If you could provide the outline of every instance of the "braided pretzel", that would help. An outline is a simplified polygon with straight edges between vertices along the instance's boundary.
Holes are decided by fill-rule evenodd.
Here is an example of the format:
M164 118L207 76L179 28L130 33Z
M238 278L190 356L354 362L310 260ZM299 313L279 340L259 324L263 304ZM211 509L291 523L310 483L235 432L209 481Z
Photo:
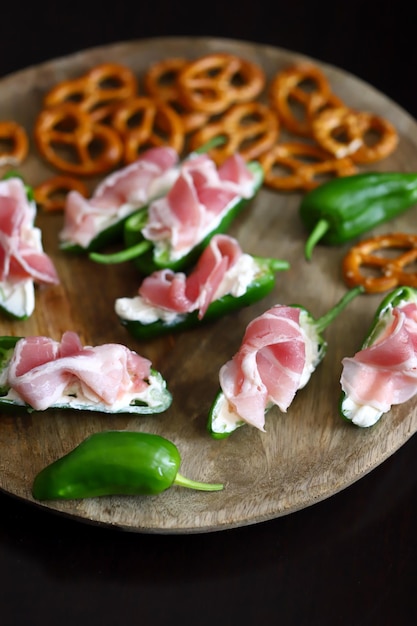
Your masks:
M336 107L327 109L316 115L312 121L312 134L318 144L338 158L350 155L353 160L358 163L369 163L385 158L397 147L398 137L396 130L388 121L374 114L363 112L358 112L346 107ZM368 146L366 142L366 135L372 133L377 136L377 141L372 145Z
M181 99L185 106L191 109L211 115L224 112L231 104L246 102L255 99L261 92L264 87L266 78L264 72L258 65L233 54L221 53L212 53L189 62L178 74L177 82Z
M193 151L213 138L222 136L226 139L223 144L209 151L211 157L218 166L228 157L239 152L246 161L256 159L264 152L272 147L278 137L279 131L279 124L276 116L270 108L258 102L249 102L234 105L218 120L208 124L190 137L190 147Z
M150 147L169 146L173 148L180 154L184 144L184 130L180 117L170 105L162 101L149 97L137 97L124 102L117 109L111 119L112 127L117 130L124 142L124 161L129 164L138 158L139 153Z
M82 181L74 177L66 175L57 175L37 185L33 190L36 203L46 211L62 211L65 207L65 200L67 195L70 191L75 190L85 197L88 197L88 188Z
M324 99L330 98L331 90L327 78L317 66L309 63L298 63L279 72L272 78L269 88L268 96L271 107L278 113L280 120L285 128L294 134L307 137L311 135L310 122L307 116L307 108L313 94L319 94Z
M188 62L185 58L173 57L156 62L149 67L143 78L144 88L147 94L154 98L160 99L169 104L175 109L180 116L183 123L185 133L189 133L202 127L209 120L209 115L202 112L192 110L181 101L180 93L177 82L179 72L185 68Z
M343 260L342 271L345 282L350 288L361 284L369 294L387 291L401 285L407 285L417 288L417 272L407 271L406 267L416 262L417 258L417 236L403 233L393 233L369 238L352 247ZM399 252L396 257L391 254L394 250ZM388 252L389 257L381 254L384 250ZM367 269L368 275L362 271Z
M21 164L27 156L29 148L29 144L27 134L24 128L14 121L0 121L0 166L7 165L15 166Z
M35 121L34 132L35 142L40 153L48 162L56 168L66 173L83 176L88 176L105 173L118 164L122 157L123 148L121 139L115 130L103 124L93 124L89 115L75 104L68 102L51 108L42 110Z
M266 186L274 189L287 191L296 189L305 190L312 189L320 184L319 178L327 175L346 176L356 172L356 168L350 158L338 159L334 158L321 148L310 144L299 142L289 142L276 144L273 148L260 155L259 160L264 170L265 175L264 182Z
M76 103L82 110L89 113L95 122L104 120L112 111L117 103L135 95L138 90L137 80L133 72L126 66L114 63L106 63L96 66L80 77L75 79L60 82L47 93L44 99L44 107L48 108L66 102Z

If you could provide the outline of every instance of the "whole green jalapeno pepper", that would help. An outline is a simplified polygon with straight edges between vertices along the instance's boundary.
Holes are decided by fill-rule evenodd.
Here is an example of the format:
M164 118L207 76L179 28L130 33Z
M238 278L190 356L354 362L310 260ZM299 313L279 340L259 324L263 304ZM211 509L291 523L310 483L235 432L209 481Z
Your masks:
M147 275L159 269L170 269L177 271L190 267L200 255L214 234L226 232L235 218L254 197L262 185L264 177L264 172L262 167L257 161L247 163L247 167L252 173L254 177L253 186L253 191L250 197L244 198L239 196L227 206L227 210L211 230L207 233L188 251L178 258L172 256L170 246L162 247L155 246L153 241L145 238L143 230L148 220L148 207L141 209L127 219L124 224L124 239L125 249L111 254L103 254L96 252L91 252L88 257L95 262L106 264L117 264L132 261L141 273Z
M35 477L32 487L32 495L36 500L79 499L116 495L156 495L168 489L174 485L204 491L218 491L223 489L223 484L201 482L186 478L179 473L181 458L179 450L174 443L159 435L133 431L123 431L111 430L90 435L71 451L44 468Z
M417 366L417 353L415 348L417 331L417 289L401 285L385 296L378 307L366 337L359 351L353 356L342 360L343 367L340 381L342 389L339 409L343 418L359 427L370 427L377 423L382 415L390 410L393 405L405 402L417 394L417 385L415 373Z
M298 213L310 233L305 246L305 258L310 260L315 246L319 241L331 245L342 244L366 232L380 224L390 220L411 207L417 202L417 174L397 172L370 172L332 179L306 193L301 202Z

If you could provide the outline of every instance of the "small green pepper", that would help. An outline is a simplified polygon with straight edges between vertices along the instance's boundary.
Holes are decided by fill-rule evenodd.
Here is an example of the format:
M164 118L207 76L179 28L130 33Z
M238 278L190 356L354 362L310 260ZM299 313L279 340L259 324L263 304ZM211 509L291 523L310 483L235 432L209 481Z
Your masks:
M319 241L329 245L337 245L342 244L397 216L417 203L417 173L385 172L370 172L332 179L306 193L301 202L299 210L300 217L310 233L305 246L305 257L310 261L313 249Z
M303 306L294 304L289 306L295 307L301 310L299 321L300 326L303 330L306 342L309 346L308 351L306 348L306 354L311 354L311 362L308 363L310 372L308 379L303 381L303 386L306 385L311 375L325 356L327 349L327 343L321 334L329 325L354 298L365 291L361 285L346 292L344 296L322 317L315 319ZM246 423L232 408L221 388L218 392L210 409L207 424L207 429L210 435L215 439L222 439L230 436L233 432ZM272 403L265 408L265 414L273 407Z
M152 242L144 237L142 232L147 222L148 216L148 207L143 208L127 219L124 225L124 237L125 249L112 254L102 254L95 252L89 253L89 258L96 262L106 264L115 264L133 261L138 270L144 274L149 274L159 269L167 268L177 271L185 269L194 263L214 234L226 232L232 222L259 190L263 182L264 176L263 167L255 161L247 164L248 169L254 174L253 193L250 198L243 198L239 197L229 206L227 211L218 224L196 245L182 257L173 259L169 247L163 249L157 249Z
M160 372L151 367L148 388L133 399L129 398L124 406L119 406L116 411L110 406L103 403L89 402L86 397L78 398L75 390L61 401L51 405L48 409L67 409L108 413L150 414L164 412L172 403L172 393L167 389L167 384ZM17 343L23 337L7 336L0 336L0 409L9 413L31 413L35 410L10 388L5 375Z
M224 484L199 482L182 476L179 472L181 457L177 446L167 439L158 435L140 432L113 430L92 434L71 451L44 468L35 477L32 488L32 495L36 500L77 499L116 495L156 495L168 489L174 485L204 491L220 491Z
M364 364L364 368L369 371L373 369L377 372L378 378L369 377L369 381L362 379L360 368L357 377L361 387L365 385L379 397L379 391L386 383L389 388L387 392L393 394L390 385L401 384L401 373L408 374L414 379L414 370L413 363L408 360L409 354L403 337L398 343L398 356L392 354L393 348L392 343L389 349L385 348L381 358L374 361L375 357L366 356L375 351L375 346L381 341L390 336L389 329L393 328L393 334L399 333L400 329L393 314L394 309L401 310L411 304L417 306L417 289L406 286L399 286L383 298L375 313L373 321L360 349L361 356L357 361ZM342 390L339 407L341 416L348 421L360 427L366 427L373 426L390 407L389 402L384 402L385 408L381 409L381 398L375 402L375 406L355 402L352 397L352 383L349 379L345 379L342 372L341 380ZM412 397L417 390L417 385L410 386L410 381L406 379L407 393L408 397ZM412 318L412 328L414 324L415 309L409 314ZM388 350L390 355L389 359L393 365L387 362L386 354ZM375 388L378 383L379 389ZM387 374L389 379L387 384Z
M134 338L141 340L147 340L165 334L187 330L194 327L211 322L244 307L248 306L262 299L271 292L275 285L275 273L289 268L288 262L279 259L269 258L253 257L259 267L259 272L243 294L239 296L228 294L212 302L208 307L202 319L200 319L198 310L187 313L179 313L170 320L159 319L147 324L138 320L126 319L118 316L121 323Z

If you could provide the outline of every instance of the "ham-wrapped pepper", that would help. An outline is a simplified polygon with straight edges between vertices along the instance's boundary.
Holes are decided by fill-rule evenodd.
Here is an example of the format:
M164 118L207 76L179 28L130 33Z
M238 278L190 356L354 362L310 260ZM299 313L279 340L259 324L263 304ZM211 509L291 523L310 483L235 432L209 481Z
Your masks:
M208 431L216 439L225 438L241 426L248 424L262 431L265 431L265 415L275 405L283 412L287 412L298 390L304 387L317 367L324 357L327 349L327 343L321 334L354 297L363 292L363 287L356 287L346 293L336 305L320 318L316 319L301 305L275 305L249 323L244 334L240 348L230 361L224 364L219 371L220 389L209 412Z
M176 180L166 195L156 200L127 219L124 225L125 249L113 254L90 253L89 258L96 262L112 264L133 261L142 274L149 274L159 269L183 270L193 265L214 234L225 232L238 214L256 194L262 184L264 174L261 165L257 162L246 163L239 154L231 156L218 168L207 153L193 155L183 162Z
M147 339L164 334L187 329L211 321L262 299L274 288L276 272L288 269L289 263L280 259L256 257L243 252L237 240L225 234L214 235L193 269L188 275L182 272L174 273L171 269L159 270L146 277L141 284L136 295L131 298L118 298L115 303L115 310L121 322L136 339Z
M163 412L171 405L172 397L161 374L152 368L151 362L125 346L118 344L105 344L98 346L82 346L79 336L74 332L66 331L59 342L47 337L38 336L20 337L0 337L0 407L5 411L43 411L49 409L73 409L109 413L123 413L146 414Z
M342 360L343 367L341 377L342 396L340 406L342 417L361 427L370 427L377 423L382 415L390 410L392 406L404 403L414 397L417 392L417 290L411 287L402 286L395 289L384 298L377 309L371 328L360 350L353 357L347 357Z

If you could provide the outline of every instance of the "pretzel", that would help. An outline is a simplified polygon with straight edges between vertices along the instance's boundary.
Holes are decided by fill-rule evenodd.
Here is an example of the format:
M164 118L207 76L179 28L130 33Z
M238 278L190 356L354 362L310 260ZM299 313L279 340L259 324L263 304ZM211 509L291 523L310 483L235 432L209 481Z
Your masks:
M26 131L21 125L13 121L0 121L0 166L6 165L10 165L14 166L19 165L24 161L27 156L29 148L29 143Z
M138 82L133 72L126 66L114 63L104 63L94 67L79 78L61 81L47 93L44 99L44 107L49 108L65 102L72 102L76 104L84 111L89 113L95 122L101 121L110 115L117 103L135 95L138 90Z
M124 141L124 159L126 163L130 163L137 159L139 153L151 147L170 146L180 153L184 144L184 129L180 117L168 103L149 97L137 97L124 102L117 108L111 119L112 127L118 131Z
M417 236L403 233L394 233L369 238L352 247L343 260L342 271L345 282L350 288L361 284L368 293L378 293L393 289L397 286L406 285L417 288L417 271L407 271L406 267L416 262L417 258ZM393 256L393 251L398 251L397 255ZM384 251L388 252L387 256L382 255Z
M253 102L234 104L219 120L212 122L190 136L190 147L193 151L213 138L222 136L226 139L223 144L210 150L209 154L216 164L220 164L228 157L238 152L247 161L256 159L264 152L273 146L279 135L279 122L273 111L268 107L259 102Z
M121 139L115 130L103 124L93 124L89 114L73 103L68 102L51 108L42 110L35 121L34 132L35 143L41 155L54 167L66 173L81 176L89 176L105 173L121 162L123 147Z
M188 62L185 58L173 57L153 63L146 72L143 78L144 89L149 96L160 99L169 104L175 109L180 116L182 121L185 133L189 133L202 127L209 120L209 115L199 111L195 111L188 107L182 102L177 82L179 72L185 68Z
M66 175L58 175L46 180L33 188L35 202L46 211L62 211L65 207L65 200L68 193L73 190L78 191L83 197L88 197L88 189L84 182L72 176Z
M398 137L396 130L388 121L381 117L371 113L356 111L343 106L324 110L312 119L312 134L318 144L338 158L344 157L348 155L357 163L369 163L383 159L387 156L397 147ZM377 134L377 141L372 145L367 145L366 136L371 133Z
M270 105L278 114L281 122L284 127L294 134L307 137L311 135L310 122L307 116L307 109L313 94L319 94L324 99L329 99L331 92L330 86L324 73L315 65L302 62L289 67L277 73L271 81L268 93Z
M259 95L264 87L266 78L262 69L256 64L233 54L221 53L212 53L189 62L178 74L177 82L181 99L185 106L193 110L202 112L210 115L222 113L233 104L251 101Z
M312 189L320 184L319 178L328 175L343 176L352 174L356 172L356 168L350 158L336 159L320 148L314 145L301 142L288 142L277 144L260 156L259 161L264 170L264 182L266 186L274 189L287 191L294 190L308 190Z

